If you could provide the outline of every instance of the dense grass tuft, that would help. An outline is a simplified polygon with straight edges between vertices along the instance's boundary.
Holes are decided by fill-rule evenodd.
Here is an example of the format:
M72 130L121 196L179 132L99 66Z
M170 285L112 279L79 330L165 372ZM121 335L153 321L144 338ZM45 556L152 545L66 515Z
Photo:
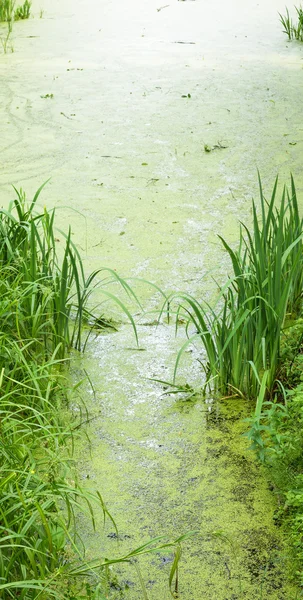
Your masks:
M64 358L71 346L80 351L85 343L82 339L84 325L94 318L89 303L92 292L97 288L105 299L113 300L126 314L133 326L136 336L136 329L133 319L125 305L109 290L104 288L110 283L118 282L123 290L133 299L137 300L129 285L112 270L103 268L95 271L86 278L80 255L71 238L71 230L66 234L60 232L63 243L59 259L57 251L58 246L54 221L55 211L48 212L45 207L42 212L36 212L35 207L43 186L41 186L28 206L23 192L15 190L16 197L7 210L0 209L0 262L2 273L0 284L7 303L3 325L3 331L16 330L15 336L30 341L27 347L27 356L31 354L49 356L55 352L58 358ZM102 279L97 278L105 273Z
M287 35L289 40L295 39L295 40L303 42L303 11L302 6L295 8L297 15L297 20L295 24L289 14L288 8L286 8L286 13L287 14L283 15L279 12L280 21L283 27L284 27L283 32Z
M276 179L270 200L266 201L259 176L260 202L261 212L258 216L256 202L252 202L253 226L252 233L245 224L240 224L240 239L238 248L234 251L223 238L219 236L224 248L230 257L233 271L226 284L220 288L217 300L213 307L187 294L173 294L168 300L168 312L177 301L178 314L183 311L196 330L191 340L200 339L207 355L206 374L206 383L221 394L237 394L256 399L265 371L267 393L271 393L274 387L280 359L280 344L281 334L287 315L296 315L300 314L303 282L302 255L302 220L299 215L295 185L292 177L289 191L285 186L279 204L277 200L277 179ZM185 343L177 358L175 373L180 359L189 342Z
M0 494L0 598L21 598L28 600L35 598L65 598L66 580L72 581L80 564L84 568L83 557L77 542L76 512L88 512L94 526L94 505L109 516L100 494L83 490L79 484L73 466L73 439L79 425L71 411L68 422L62 416L68 407L68 388L72 385L63 378L62 365L71 346L82 349L82 325L88 314L87 303L95 282L98 272L85 279L80 256L71 240L71 231L65 236L61 259L57 257L54 221L55 213L46 211L36 212L36 205L42 186L27 206L24 193L16 190L16 197L7 210L0 209L0 384L1 388L0 409L0 459L1 471ZM128 292L128 286L118 278L122 285Z

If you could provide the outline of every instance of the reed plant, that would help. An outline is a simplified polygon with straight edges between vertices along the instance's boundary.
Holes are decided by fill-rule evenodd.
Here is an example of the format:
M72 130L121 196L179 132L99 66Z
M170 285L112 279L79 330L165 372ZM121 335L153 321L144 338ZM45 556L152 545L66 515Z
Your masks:
M295 39L302 42L303 40L303 11L302 6L296 7L295 5L295 9L297 14L297 21L294 23L291 17L290 17L288 8L286 8L286 13L287 14L283 15L279 12L280 21L284 28L283 32L287 34L289 40Z
M34 598L63 598L64 579L77 560L83 558L76 542L77 528L74 514L87 509L94 525L92 501L107 515L101 496L82 489L77 481L73 467L72 450L73 427L65 423L61 416L66 400L66 392L58 373L59 360L54 356L43 363L29 362L22 346L8 335L2 334L0 344L2 363L0 386L1 391L0 408L0 454L1 460L0 501L0 598L22 598L30 600ZM67 552L67 542L71 548Z
M252 233L244 223L240 224L240 239L238 248L234 250L223 238L219 236L225 250L230 257L233 273L225 284L219 288L219 293L214 307L187 294L172 294L167 303L169 314L177 300L177 318L182 311L190 323L194 325L195 332L181 349L176 360L175 376L180 359L187 345L197 339L201 340L207 356L207 363L204 367L206 375L206 384L222 394L238 394L251 398L257 398L264 373L266 371L266 391L270 394L274 388L277 371L279 366L281 333L288 314L299 315L301 307L303 280L302 257L302 238L303 224L299 214L295 185L292 177L289 191L285 186L279 203L277 200L277 178L269 201L265 199L259 175L260 205L261 210L259 216L254 200L252 204L253 221Z
M303 40L303 10L301 6L299 7L294 7L296 8L297 16L297 21L296 25L293 26L293 32L295 39L302 42Z
M57 256L54 224L55 212L36 212L36 204L43 185L28 206L23 192L16 192L16 197L9 207L0 211L0 391L0 496L0 598L63 598L65 581L72 563L74 570L78 560L83 563L83 557L76 543L77 530L75 513L86 509L94 522L92 502L98 505L106 516L107 512L100 494L82 490L75 475L72 456L74 431L74 423L66 422L61 416L68 403L61 366L73 342L81 350L81 330L85 305L89 295L88 286L94 278L85 279L81 259L71 241L71 232L66 236L61 261ZM68 559L67 543L73 560Z
M17 7L14 13L14 19L15 21L28 19L30 17L31 5L32 4L29 0L25 0L22 4Z
M13 22L15 4L15 0L0 0L0 21L3 22Z
M289 12L288 8L286 8L286 14L284 15L283 16L280 12L279 15L280 21L283 27L284 27L283 32L287 35L289 40L291 40L293 35L293 25Z
M86 277L81 257L71 238L71 230L66 234L61 232L64 244L59 258L57 250L55 219L55 211L48 212L45 207L42 212L36 212L36 204L44 185L39 188L30 204L27 205L24 192L15 189L16 197L7 209L0 209L0 263L3 275L0 282L3 289L10 288L12 292L8 297L11 304L6 315L4 326L9 329L14 325L17 337L33 341L28 346L28 352L43 353L46 357L56 351L59 358L64 358L71 347L81 350L85 342L82 338L84 325L97 318L98 307L91 307L89 303L93 291L97 289L103 298L114 301L128 317L132 324L136 336L135 322L125 304L107 286L116 281L128 296L137 302L137 298L129 285L112 270L101 267Z

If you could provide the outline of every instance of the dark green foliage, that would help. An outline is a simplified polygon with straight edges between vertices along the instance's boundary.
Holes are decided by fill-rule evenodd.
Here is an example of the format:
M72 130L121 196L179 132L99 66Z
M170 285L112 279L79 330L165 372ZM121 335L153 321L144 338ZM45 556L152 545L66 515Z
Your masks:
M281 363L278 374L278 379L282 382L284 386L291 389L303 382L303 319L301 318L293 322L288 323L283 330L281 340Z
M276 515L276 519L285 529L292 545L293 551L293 573L295 578L299 579L299 583L303 585L303 549L302 545L303 531L303 455L302 451L303 445L303 385L302 383L294 389L284 393L284 401L264 402L258 422L254 416L252 420L252 426L248 435L252 441L252 448L256 451L259 458L269 466L269 476L273 483L273 487L277 496L279 508Z

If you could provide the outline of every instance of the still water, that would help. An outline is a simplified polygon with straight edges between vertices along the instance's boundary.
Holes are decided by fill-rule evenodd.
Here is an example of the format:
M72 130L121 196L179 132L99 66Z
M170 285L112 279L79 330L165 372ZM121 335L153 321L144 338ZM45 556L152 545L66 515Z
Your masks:
M301 165L303 138L302 112L303 46L288 42L281 29L277 12L284 12L284 0L212 0L126 0L33 0L32 19L15 24L11 43L15 52L0 56L0 93L1 151L0 184L2 206L13 198L11 183L26 190L29 198L44 180L50 178L40 202L56 209L60 227L72 226L73 238L82 253L87 271L106 265L125 276L146 278L167 290L183 289L209 300L213 294L212 276L221 281L229 267L216 236L219 232L231 243L237 241L238 219L250 223L250 199L257 196L257 168L269 193L277 172L282 183L293 173L302 199L303 178ZM288 600L294 596L283 585L284 548L271 519L276 506L263 474L247 451L243 424L236 417L249 415L249 406L235 401L209 405L197 397L193 402L177 401L175 396L163 396L163 387L148 378L172 379L174 358L183 338L174 339L174 333L168 325L152 326L156 316L151 312L139 320L140 351L136 350L130 326L123 324L119 333L103 335L91 342L83 364L93 381L96 396L86 395L95 418L91 427L92 455L78 461L81 474L100 489L122 535L119 549L111 528L86 536L88 556L119 554L163 533L173 538L193 529L199 532L185 544L180 570L180 591L182 600L256 598ZM167 583L171 554L144 559L141 569L150 600L170 598ZM118 577L124 595L132 600L143 598L135 571L125 569ZM199 386L202 374L188 352L179 375L181 382ZM160 305L152 287L132 282L148 310ZM111 598L119 597L119 590L111 589Z

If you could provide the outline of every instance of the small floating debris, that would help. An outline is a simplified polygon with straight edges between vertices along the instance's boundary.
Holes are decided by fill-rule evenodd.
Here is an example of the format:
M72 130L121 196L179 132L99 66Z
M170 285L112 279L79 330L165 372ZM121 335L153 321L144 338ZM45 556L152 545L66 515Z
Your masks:
M163 6L162 6L156 9L157 11L158 12L159 12L164 9L170 6L171 5L165 5Z
M159 180L159 178L153 178L149 179L146 185L148 186L149 185L155 185Z
M209 153L215 150L225 149L229 147L228 146L223 144L219 141L218 140L217 144L216 144L212 146L207 145L209 144L204 144L204 151L207 153Z

